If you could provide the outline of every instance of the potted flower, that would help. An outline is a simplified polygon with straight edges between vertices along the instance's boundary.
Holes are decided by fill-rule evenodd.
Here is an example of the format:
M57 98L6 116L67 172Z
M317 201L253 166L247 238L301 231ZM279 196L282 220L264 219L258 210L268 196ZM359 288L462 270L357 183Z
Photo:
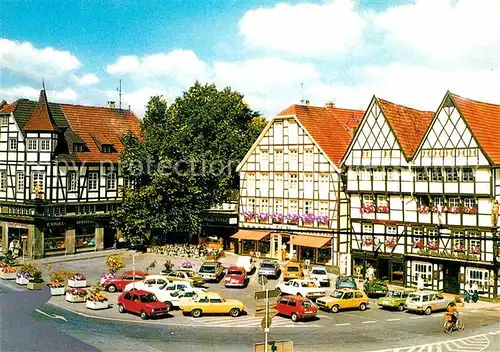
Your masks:
M27 288L30 290L42 290L45 285L44 280L43 280L41 271L37 270L33 273L33 274L32 278L29 281L27 285Z
M413 244L413 248L420 249L422 249L424 244L422 239L415 239Z
M35 265L29 263L25 263L21 265L19 270L16 274L16 283L20 285L26 285L28 284L30 279L33 278L34 272L35 274L36 269Z
M417 212L420 214L428 214L430 210L430 208L429 207L425 205L421 205L421 206L417 208Z
M193 268L193 264L192 263L188 261L185 261L181 263L181 268L186 269L191 269Z
M7 280L11 280L16 279L16 268L14 267L15 261L15 260L12 256L12 255L7 254L2 260L0 263L2 267L2 269L0 273L0 278Z
M361 213L364 214L374 213L375 211L375 206L372 204L362 204L361 209Z
M311 213L308 213L303 216L302 215L302 220L304 225L311 225L313 224L315 220L315 216Z
M373 245L373 238L369 237L365 237L367 238L362 238L361 243L362 247L369 247Z
M481 250L480 251L480 246L478 245L474 245L472 246L471 246L470 250L471 254L480 254Z
M52 296L55 296L64 295L65 291L65 285L64 281L55 280L51 280L47 285L49 286L50 290Z
M377 213L389 213L390 211L389 205L382 205L377 207Z
M86 298L86 307L89 309L96 310L105 309L109 307L107 296L103 293L101 288L97 286L96 286L90 290Z
M245 220L245 221L250 222L254 221L255 219L255 213L252 211L246 211L246 213L245 211L243 215Z
M454 246L454 251L457 252L464 252L465 250L464 245L460 243L456 243Z
M262 213L258 214L258 219L260 223L268 223L269 218L269 214L265 213Z
M274 213L272 216L272 222L275 223L280 224L284 222L284 215L279 213Z
M87 285L86 278L83 274L79 273L77 273L73 275L68 279L68 286L73 288L77 288L86 287Z
M427 244L428 249L435 250L439 249L438 248L438 241L436 240L429 240Z
M396 237L392 236L387 238L384 243L386 247L391 248L395 248L397 243L397 241Z
M329 217L325 215L321 215L317 217L317 221L320 226L328 226L329 224Z
M105 266L106 264L107 273L102 274L100 278L100 283L103 284L106 280L113 279L116 277L116 273L125 266L124 264L124 260L123 256L119 255L109 255L106 259Z
M287 223L293 225L297 225L300 219L300 216L297 214L287 214L286 219L287 219Z
M72 303L85 302L85 297L87 296L87 292L85 289L79 288L68 288L66 291L65 300Z

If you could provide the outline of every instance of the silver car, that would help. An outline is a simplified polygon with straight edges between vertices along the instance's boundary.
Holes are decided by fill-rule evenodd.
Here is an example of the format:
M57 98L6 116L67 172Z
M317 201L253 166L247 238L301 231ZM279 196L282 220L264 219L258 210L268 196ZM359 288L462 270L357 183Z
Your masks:
M279 266L277 262L273 261L266 260L262 262L258 271L258 276L272 277L277 279L281 275L281 271Z
M419 291L410 294L406 300L405 308L409 311L423 313L427 315L431 314L433 311L444 310L449 306L449 304L455 301L454 298L442 296L440 293L432 291Z

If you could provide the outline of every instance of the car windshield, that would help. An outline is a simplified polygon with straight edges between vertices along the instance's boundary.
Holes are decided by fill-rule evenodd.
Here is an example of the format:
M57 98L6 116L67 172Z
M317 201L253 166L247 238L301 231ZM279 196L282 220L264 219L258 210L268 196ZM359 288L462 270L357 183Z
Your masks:
M272 263L265 263L267 262L261 264L262 269L263 268L274 268L274 264Z
M201 266L201 267L199 271L201 273L215 273L216 269L215 270L215 266L212 266L205 265Z
M242 271L236 270L229 270L228 273L228 275L241 275L243 274Z
M327 272L325 270L319 269L314 269L313 271L312 269L312 274L319 275L327 275Z
M140 298L141 302L146 303L148 303L158 301L155 295L151 293L149 294L148 294L140 296Z
M339 281L343 282L347 282L352 281L351 277L341 277L340 276Z
M333 291L330 295L332 297L337 299L341 299L343 294L343 292L342 291L338 291L337 290Z
M289 266L288 268L287 266L287 271L292 272L298 272L299 270L300 269L296 266Z
M387 293L387 297L392 297L399 298L403 295L402 294L401 292L393 291L394 292L389 292Z
M307 308L313 307L313 303L310 301L302 301L301 303L302 307Z
M186 275L190 278L194 277L195 275L195 273L190 271L185 271Z
M410 301L415 302L420 302L421 298L421 296L416 294L411 294L408 298Z
M304 282L302 283L302 287L311 288L316 288L317 286L316 282L314 281L307 281L309 282Z

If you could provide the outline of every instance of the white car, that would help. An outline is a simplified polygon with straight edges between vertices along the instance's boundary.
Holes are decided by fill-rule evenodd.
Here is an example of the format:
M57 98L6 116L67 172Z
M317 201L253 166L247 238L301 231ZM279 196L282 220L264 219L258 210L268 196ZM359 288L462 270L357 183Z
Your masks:
M170 302L173 306L177 306L181 298L188 298L192 297L201 292L205 292L207 290L203 288L193 287L189 282L179 281L174 281L159 288L155 288L150 291L155 294L159 301L164 302Z
M277 289L281 290L282 294L289 295L298 295L309 298L316 298L321 297L326 295L326 290L320 286L318 281L314 280L305 280L293 279L276 286Z
M321 286L325 286L329 287L330 285L330 280L328 276L328 272L327 272L325 267L321 266L312 266L311 268L310 275L310 279L313 280L317 280L320 284Z
M450 304L456 300L448 296L445 297L438 292L430 291L419 291L412 293L407 297L405 307L408 311L413 312L423 313L427 315L431 314L434 311L447 309Z
M155 293L156 297L161 301L174 307L180 307L181 304L192 300L198 293L192 291L188 291L179 290L175 291L164 291L158 295L158 292Z
M237 261L235 265L237 267L243 267L247 273L253 274L256 270L255 261L251 256L241 256L237 258Z
M137 290L141 290L150 291L151 289L158 288L165 285L165 284L169 283L169 280L164 277L166 276L160 275L147 275L143 281L136 282L127 284L125 287L124 291L128 291L133 289Z

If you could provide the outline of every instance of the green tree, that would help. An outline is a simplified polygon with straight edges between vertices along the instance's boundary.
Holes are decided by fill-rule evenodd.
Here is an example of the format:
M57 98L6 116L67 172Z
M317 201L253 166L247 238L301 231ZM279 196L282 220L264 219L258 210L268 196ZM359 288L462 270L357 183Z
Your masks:
M146 237L152 232L165 234L170 233L196 234L200 227L200 213L214 204L222 202L230 190L238 187L238 177L236 167L265 126L265 121L248 107L241 94L228 88L219 91L214 85L197 83L169 106L161 95L150 99L142 126L140 139L130 134L123 137L125 149L121 156L125 175L133 180L135 187L123 190L124 202L114 216L115 223L129 237Z

